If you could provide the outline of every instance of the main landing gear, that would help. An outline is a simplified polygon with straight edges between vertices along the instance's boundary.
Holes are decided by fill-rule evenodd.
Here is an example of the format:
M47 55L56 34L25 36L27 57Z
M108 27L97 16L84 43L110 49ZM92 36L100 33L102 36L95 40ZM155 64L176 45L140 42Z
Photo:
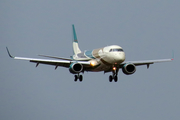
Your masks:
M83 76L78 74L78 75L73 76L75 77L74 81L76 82L79 78L79 80L81 83L83 79Z
M109 78L109 82L112 82L114 80L116 83L118 80L118 79L117 75L114 76L110 75Z
M113 67L113 72L112 70L113 74L114 75L110 75L109 78L109 82L112 82L114 80L116 83L118 80L118 76L117 78L118 74L119 69L118 69L115 67Z

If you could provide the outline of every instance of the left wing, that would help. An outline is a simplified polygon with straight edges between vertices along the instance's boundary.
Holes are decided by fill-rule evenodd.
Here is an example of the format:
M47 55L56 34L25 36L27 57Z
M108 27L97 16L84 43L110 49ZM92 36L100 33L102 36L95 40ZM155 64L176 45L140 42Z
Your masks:
M36 63L36 67L40 64L52 65L55 66L55 70L58 66L67 67L69 67L71 63L75 63L73 62L79 63L83 65L89 65L90 67L90 62L88 61L75 61L70 59L62 58L63 59L59 58L57 58L61 60L57 60L45 59L39 59L33 58L19 57L15 57L11 55L7 47L6 47L8 54L11 58L15 59L26 60L31 62Z

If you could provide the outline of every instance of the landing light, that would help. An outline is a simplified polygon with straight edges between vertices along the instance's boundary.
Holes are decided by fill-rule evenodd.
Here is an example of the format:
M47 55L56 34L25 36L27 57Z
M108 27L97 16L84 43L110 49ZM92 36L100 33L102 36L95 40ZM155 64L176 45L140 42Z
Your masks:
M116 67L113 67L114 72L116 69Z
M90 64L91 66L95 66L95 62L93 61L91 61Z
M91 66L95 66L99 64L97 61L98 60L91 60L90 63Z

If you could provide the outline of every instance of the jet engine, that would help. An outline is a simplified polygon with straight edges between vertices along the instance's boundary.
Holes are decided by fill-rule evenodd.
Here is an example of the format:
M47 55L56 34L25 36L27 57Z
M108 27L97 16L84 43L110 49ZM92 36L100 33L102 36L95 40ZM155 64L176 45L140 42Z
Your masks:
M131 75L131 74L135 73L136 69L136 66L134 64L130 63L126 64L125 64L122 69L123 73L127 75Z
M82 72L83 68L83 65L79 63L73 63L71 64L70 65L69 70L72 74L76 74Z

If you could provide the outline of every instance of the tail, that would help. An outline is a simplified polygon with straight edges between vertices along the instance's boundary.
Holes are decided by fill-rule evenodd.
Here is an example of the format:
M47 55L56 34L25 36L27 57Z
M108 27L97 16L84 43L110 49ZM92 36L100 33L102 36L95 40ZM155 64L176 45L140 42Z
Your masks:
M77 53L81 53L81 50L79 49L78 42L76 34L74 25L72 25L73 31L73 39L74 37L73 42L73 49L74 55L79 54Z

